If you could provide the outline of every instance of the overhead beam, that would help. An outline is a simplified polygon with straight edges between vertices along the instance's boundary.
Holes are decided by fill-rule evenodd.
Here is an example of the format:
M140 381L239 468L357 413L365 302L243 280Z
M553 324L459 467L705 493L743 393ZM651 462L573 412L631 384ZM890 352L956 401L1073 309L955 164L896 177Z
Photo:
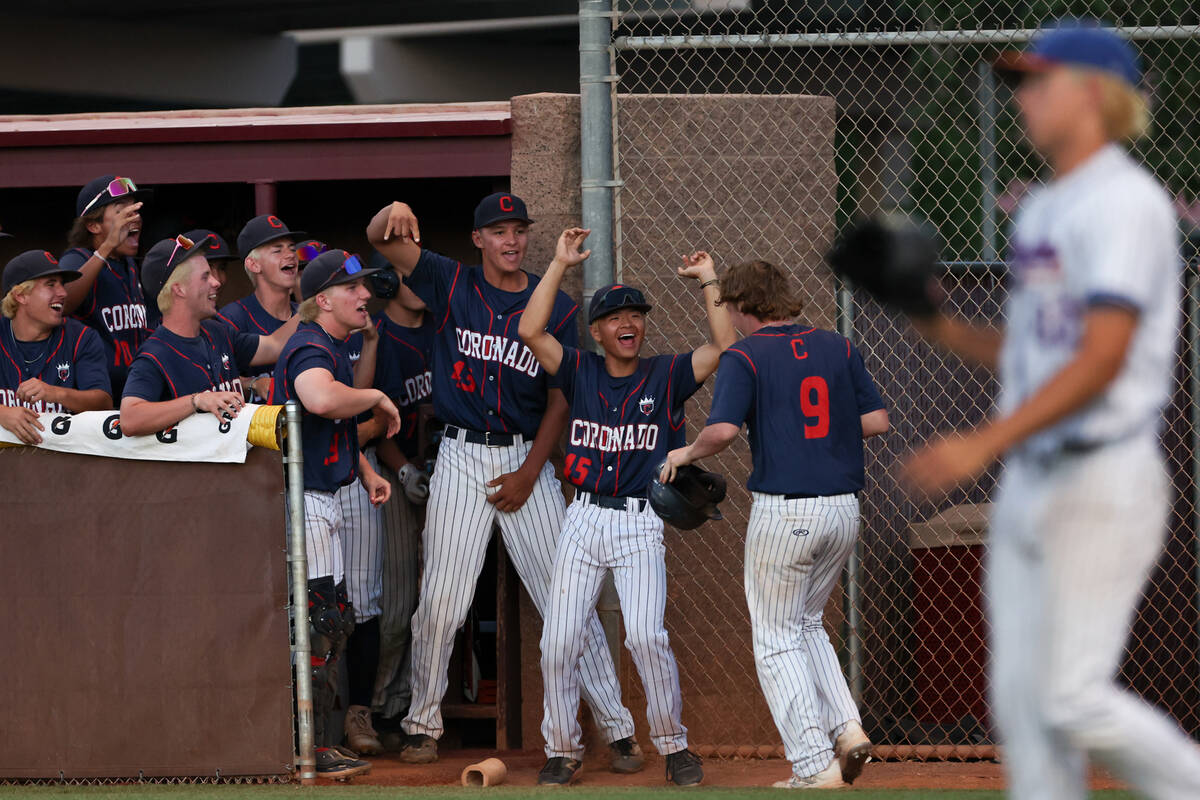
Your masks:
M87 95L202 106L278 105L296 75L296 42L287 36L242 36L215 29L168 27L147 23L98 23L56 19L8 17L0 28L0 87L17 90L78 95Z

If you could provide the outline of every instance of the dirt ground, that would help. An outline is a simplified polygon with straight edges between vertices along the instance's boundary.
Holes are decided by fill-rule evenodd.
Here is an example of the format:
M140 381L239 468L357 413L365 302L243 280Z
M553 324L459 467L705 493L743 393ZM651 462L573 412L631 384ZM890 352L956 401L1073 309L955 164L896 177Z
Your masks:
M401 763L393 753L372 758L372 773L354 779L354 785L409 786L458 785L462 771L469 765L494 755L504 761L508 768L507 784L532 786L545 758L541 754L524 752L496 753L484 750L447 752L437 763L429 765L412 765ZM862 776L855 784L855 788L938 789L1004 789L1001 765L993 762L873 762L867 766ZM711 786L765 786L788 777L788 763L778 759L730 760L708 759L705 763L705 784ZM578 785L635 787L662 785L665 779L662 758L648 754L646 770L636 775L618 775L608 771L607 764L599 761L585 762ZM1110 789L1121 788L1119 783L1103 775L1095 775L1093 789Z

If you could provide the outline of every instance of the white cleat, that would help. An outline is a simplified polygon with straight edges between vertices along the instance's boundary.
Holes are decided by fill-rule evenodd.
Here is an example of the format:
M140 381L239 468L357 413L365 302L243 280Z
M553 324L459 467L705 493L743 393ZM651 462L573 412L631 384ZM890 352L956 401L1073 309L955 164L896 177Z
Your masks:
M834 749L840 767L843 780L847 783L852 783L861 775L863 768L871 759L872 745L859 722L851 720L846 726L842 734L837 737Z
M831 789L844 788L847 784L843 781L841 769L838 760L834 759L829 766L817 774L803 778L794 775L786 781L780 781L773 784L773 788L790 789Z

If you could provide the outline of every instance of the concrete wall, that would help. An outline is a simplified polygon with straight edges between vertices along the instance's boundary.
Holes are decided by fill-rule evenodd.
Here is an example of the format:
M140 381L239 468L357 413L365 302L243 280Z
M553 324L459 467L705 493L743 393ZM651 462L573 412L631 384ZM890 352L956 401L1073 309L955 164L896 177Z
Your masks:
M810 300L805 316L813 324L831 328L835 314L832 284L820 258L833 236L835 203L834 100L808 96L682 96L634 95L619 98L619 170L625 185L620 194L620 279L642 287L655 305L648 327L646 352L690 351L705 341L705 325L697 287L674 276L681 253L704 248L714 253L719 266L750 258L767 258L789 268ZM681 672L685 721L694 747L738 745L775 753L779 740L757 682L750 642L750 627L742 587L742 553L750 500L743 487L750 462L742 440L707 466L727 474L731 489L724 507L726 521L685 533L669 530L666 535L669 596L666 619ZM549 261L558 232L579 220L579 101L576 95L541 94L513 98L512 190L525 199L535 220L527 264L536 271ZM541 685L536 647L540 626L526 600L523 630L524 747L540 748ZM642 687L626 651L620 668L625 695L638 723L639 738L648 746ZM689 405L689 440L703 423L712 397L706 386ZM566 289L578 299L581 284L577 273Z

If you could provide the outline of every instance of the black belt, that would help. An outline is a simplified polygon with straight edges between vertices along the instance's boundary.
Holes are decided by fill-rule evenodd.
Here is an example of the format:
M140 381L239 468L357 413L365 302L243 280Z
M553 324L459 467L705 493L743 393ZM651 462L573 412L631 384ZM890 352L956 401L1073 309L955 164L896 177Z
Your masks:
M508 433L484 431L484 432L471 430L451 425L447 425L444 430L444 435L457 440L461 432L465 441L474 444L482 444L489 447L503 447L512 445L517 441L517 435Z
M784 500L810 499L815 499L823 497L836 496L834 495L819 495L800 493L791 493L783 495ZM857 496L857 492L853 492L849 493ZM846 493L837 493L841 495Z
M598 495L577 490L576 499L585 504L590 504L605 508L617 510L624 510L628 509L627 500L632 499L637 500L636 507L638 512L644 511L648 500L643 497L621 497Z

